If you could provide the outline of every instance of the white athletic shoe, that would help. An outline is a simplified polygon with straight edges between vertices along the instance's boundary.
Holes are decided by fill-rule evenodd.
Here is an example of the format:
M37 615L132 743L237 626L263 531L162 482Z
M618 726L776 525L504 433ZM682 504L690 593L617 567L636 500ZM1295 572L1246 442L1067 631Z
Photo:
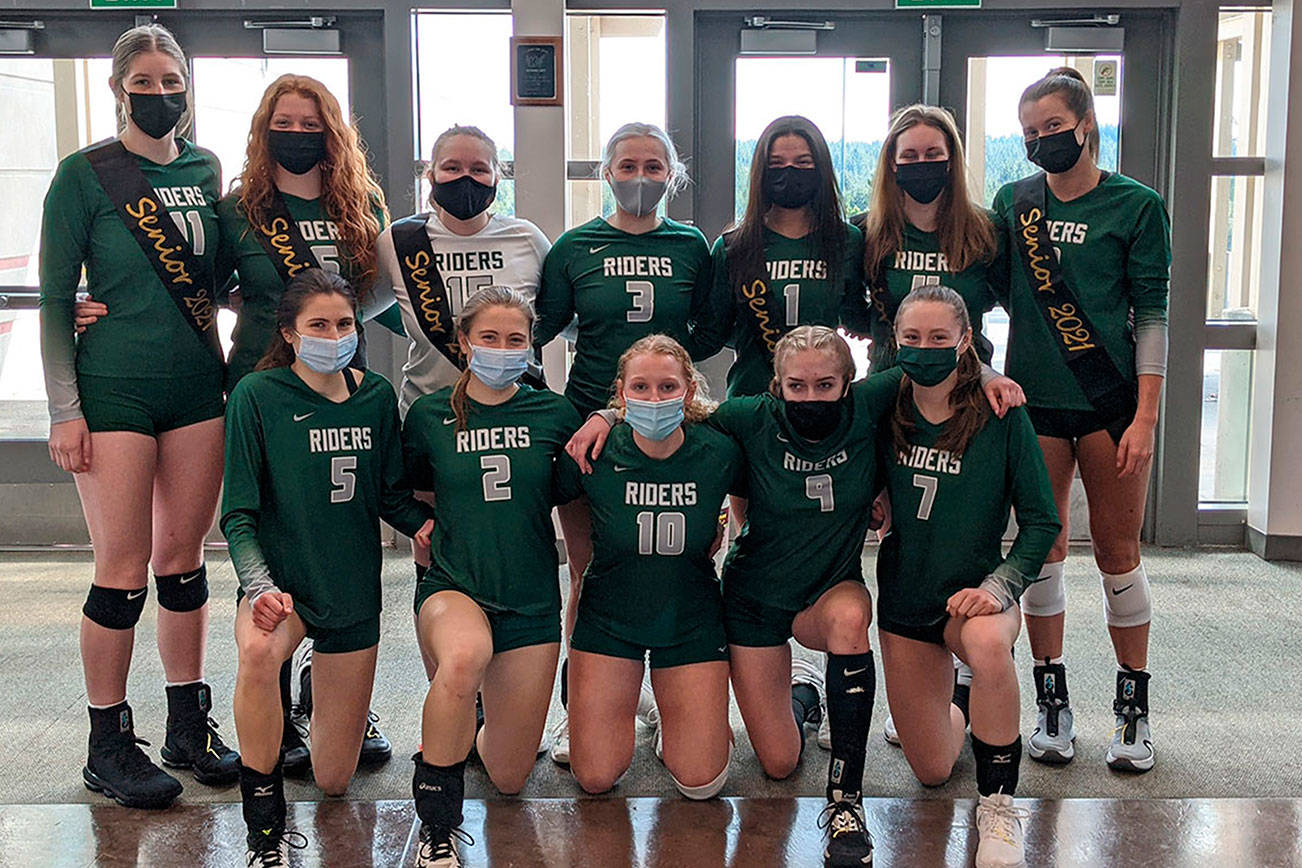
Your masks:
M663 741L660 724L660 716L648 672L642 681L636 715L637 721L652 729L654 734L655 753L658 759L663 760Z
M820 705L820 719L818 727L817 742L821 749L831 750L830 723L826 707L825 666L825 655L820 655L824 662L824 667L820 668L816 663L800 658L793 658L791 666L791 685L804 684L812 686L818 694Z
M1034 665L1034 676L1037 693L1037 724L1027 743L1027 752L1031 759L1047 764L1067 764L1074 758L1074 718L1066 687L1065 667L1061 664L1050 664Z
M1023 822L1029 817L1029 811L1015 806L1012 797L1001 793L996 793L989 796L981 796L975 813L979 839L975 861L977 868L1021 868L1025 866Z
M901 745L897 729L892 716L888 715L883 730L883 738L887 743L897 747Z
M568 765L570 761L570 745L568 725L568 716L566 711L562 709L561 716L550 732L550 755L553 762L559 765Z
M459 852L458 842L473 846L473 838L460 829L454 829L441 836L436 836L431 826L422 824L419 836L415 868L460 868L464 865Z
M1107 765L1116 770L1138 772L1145 772L1153 768L1155 759L1151 733L1147 715L1137 715L1128 711L1116 713L1116 723L1111 743L1107 753Z

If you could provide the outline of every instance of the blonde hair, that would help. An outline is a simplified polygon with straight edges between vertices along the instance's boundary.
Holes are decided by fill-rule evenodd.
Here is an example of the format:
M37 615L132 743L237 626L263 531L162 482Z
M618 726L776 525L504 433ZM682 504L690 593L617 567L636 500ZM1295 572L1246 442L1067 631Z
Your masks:
M482 312L493 307L503 307L517 310L523 314L527 322L527 332L532 334L535 317L535 312L531 301L522 293L510 287L495 285L478 290L467 299L456 322L456 334L459 338L464 337L468 343L474 320ZM461 373L454 386L451 398L451 408L457 421L456 432L465 431L470 409L465 389L472 374L467 366Z
M438 207L433 197L434 176L441 149L452 139L458 136L467 136L475 139L486 145L490 153L489 161L496 181L501 179L501 166L497 147L493 139L477 126L455 124L439 134L433 145L426 175L431 187L428 203L433 209Z
M628 365L632 359L642 355L655 354L671 357L680 363L686 381L696 387L691 402L685 403L684 410L686 422L702 422L710 416L716 405L709 397L707 382L695 367L687 351L675 339L663 334L652 334L643 337L631 345L619 358L613 396L609 404L611 408L617 409L622 420L624 411L622 388Z
M597 177L602 178L614 162L614 156L619 143L631 138L646 137L655 139L664 149L669 175L665 193L665 199L671 198L690 182L686 166L680 159L673 141L663 129L654 124L631 122L623 125L616 130L606 144L597 171Z
M190 90L189 70L185 55L174 36L168 29L157 23L150 23L136 26L122 33L115 44L112 53L110 83L115 96L122 97L125 93L124 83L133 60L139 55L157 52L167 55L178 65L181 78L185 82L187 108L174 128L179 131L187 131L192 120L193 106ZM119 101L116 109L119 135L127 128L127 114L124 101Z
M797 353L807 351L816 351L828 354L835 358L847 385L855 378L855 364L848 344L834 329L819 325L803 325L792 329L777 342L774 352L774 376L770 384L770 392L776 396L781 397L780 383L783 369L790 358Z
M1078 123L1083 120L1087 114L1094 115L1094 124L1086 139L1090 154L1097 161L1100 149L1100 134L1094 108L1093 92L1080 72L1072 67L1056 67L1025 89L1019 101L1019 113L1023 105L1036 102L1050 95L1059 95L1070 111L1076 116Z

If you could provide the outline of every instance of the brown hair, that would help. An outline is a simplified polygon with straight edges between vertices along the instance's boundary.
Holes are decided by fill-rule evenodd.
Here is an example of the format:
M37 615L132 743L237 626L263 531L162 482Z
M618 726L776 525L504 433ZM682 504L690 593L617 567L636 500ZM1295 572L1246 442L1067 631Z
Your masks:
M290 366L295 360L296 354L292 344L283 337L283 330L295 331L298 316L310 298L319 295L335 294L345 297L355 312L357 305L356 294L349 282L340 275L317 268L303 270L287 282L278 302L275 317L275 330L266 351L253 370L257 371Z
M827 353L833 356L838 363L847 386L855 378L855 364L848 344L833 328L819 325L803 325L792 329L777 342L774 352L774 376L770 383L770 392L777 397L781 397L781 372L789 358L796 353L811 350Z
M973 202L967 187L965 153L955 120L948 110L934 106L916 104L899 109L894 113L878 160L865 227L865 273L871 286L875 283L884 262L901 247L905 220L902 193L895 180L894 165L897 142L902 133L921 124L938 130L943 134L949 154L949 181L940 198L937 225L940 251L944 253L950 273L958 273L977 262L993 261L997 248L994 227L984 208ZM884 314L884 300L873 298L873 303Z
M764 218L771 205L764 193L764 176L772 146L777 139L789 135L799 136L809 145L820 183L818 191L811 202L813 229L810 237L815 251L824 255L827 261L829 284L836 285L842 270L846 238L841 199L829 149L822 133L813 122L801 115L778 117L766 127L758 139L750 166L747 204L741 221L725 233L727 273L730 284L767 277L764 252Z
M706 381L693 364L689 354L675 339L663 334L651 334L641 338L631 345L619 358L610 407L617 409L623 418L624 405L622 387L628 364L634 357L650 354L669 356L679 362L687 382L696 386L691 402L684 405L685 420L689 422L702 422L710 416L716 405L710 400Z
M519 291L506 286L495 285L482 288L474 293L466 300L456 321L456 333L459 338L464 337L468 343L474 320L480 313L492 307L506 307L520 311L527 320L526 334L532 334L535 317L535 312L531 301ZM465 431L469 413L469 405L466 393L467 385L472 374L467 366L461 373L454 386L451 398L451 408L456 419L456 431Z
M156 52L164 54L176 62L187 90L187 108L177 123L175 131L187 132L191 124L193 109L192 95L188 92L190 88L189 68L183 51L172 33L161 24L150 23L133 27L122 33L115 44L112 53L110 83L115 96L120 97L126 92L124 82L133 60L139 55ZM127 122L126 106L120 101L116 108L119 135L125 130Z
M1045 97L1056 94L1061 96L1068 109L1081 121L1088 114L1094 114L1094 100L1092 91L1080 71L1070 67L1058 67L1051 70L1043 77L1025 89L1019 101L1019 111L1022 105L1036 102ZM1087 136L1086 143L1092 157L1097 161L1100 145L1100 136L1096 114L1093 128Z
M971 441L982 429L987 421L990 410L981 382L981 363L977 355L974 341L970 341L968 347L959 358L957 368L958 378L949 396L949 405L954 411L952 416L943 423L942 431L935 448L948 451L954 455L961 455ZM934 302L948 305L965 335L971 328L966 305L956 291L942 285L931 285L911 291L900 304L896 314L897 326L906 310L917 303ZM906 375L901 383L891 421L893 441L897 453L906 452L911 444L910 438L916 431L912 381Z
M252 120L243 170L237 179L239 204L250 224L250 231L267 220L276 188L274 183L276 163L269 146L269 131L276 104L283 95L296 94L314 102L324 125L326 154L320 163L322 198L325 214L336 223L342 243L340 253L357 285L367 293L376 275L376 240L382 228L375 212L377 208L387 214L383 192L368 165L365 147L351 121L345 118L337 100L321 82L308 76L287 74L279 77L266 89Z
M431 208L439 208L433 197L434 175L441 148L452 138L464 135L478 140L487 146L490 153L490 162L495 178L500 179L501 167L497 147L493 139L477 126L455 124L438 135L431 149L431 157L425 174L431 188L428 203Z

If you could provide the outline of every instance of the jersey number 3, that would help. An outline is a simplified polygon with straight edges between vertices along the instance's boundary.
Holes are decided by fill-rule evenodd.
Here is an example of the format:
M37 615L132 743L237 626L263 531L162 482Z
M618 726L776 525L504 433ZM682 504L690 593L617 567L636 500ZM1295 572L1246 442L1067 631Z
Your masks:
M632 295L632 308L626 312L626 321L631 322L649 322L653 319L654 307L654 285L651 281L637 280L626 281L626 291Z

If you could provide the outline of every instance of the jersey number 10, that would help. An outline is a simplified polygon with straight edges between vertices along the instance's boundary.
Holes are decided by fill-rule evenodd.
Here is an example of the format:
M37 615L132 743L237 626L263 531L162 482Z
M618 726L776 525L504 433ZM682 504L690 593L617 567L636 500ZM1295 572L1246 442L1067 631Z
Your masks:
M685 514L678 512L665 512L657 514L650 511L645 511L637 513L638 537L638 555L678 556L683 553L685 546Z

